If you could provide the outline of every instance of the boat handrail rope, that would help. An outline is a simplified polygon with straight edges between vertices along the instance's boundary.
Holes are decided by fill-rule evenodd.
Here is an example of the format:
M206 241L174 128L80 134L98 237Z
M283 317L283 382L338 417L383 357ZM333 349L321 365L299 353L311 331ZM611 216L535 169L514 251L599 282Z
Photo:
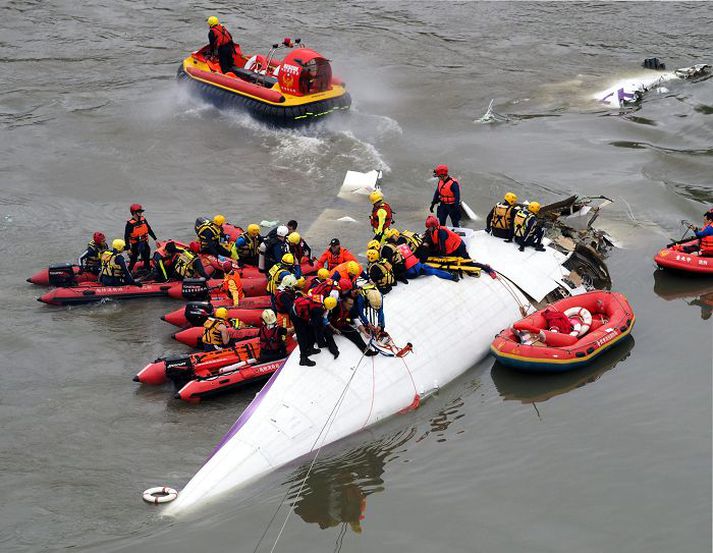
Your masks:
M532 306L528 303L523 303L518 295L512 288L513 285L511 283L504 275L496 271L498 278L496 279L515 300L519 307L521 313L523 317L527 316L528 307Z

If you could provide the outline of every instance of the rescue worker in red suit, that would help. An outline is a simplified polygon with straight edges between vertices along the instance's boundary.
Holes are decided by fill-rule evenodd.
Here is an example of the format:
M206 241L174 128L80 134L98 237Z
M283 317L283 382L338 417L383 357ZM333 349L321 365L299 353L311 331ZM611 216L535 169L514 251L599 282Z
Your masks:
M320 257L317 262L318 267L323 267L329 270L333 270L336 266L349 261L357 261L354 255L347 249L341 246L338 238L333 238L330 242L329 246Z
M321 301L307 296L301 296L296 298L290 313L291 320L295 329L300 350L300 365L307 366L313 366L317 364L308 357L311 355L320 353L319 349L315 347L315 342L321 347L327 347L335 359L339 356L339 351L334 341L331 331L328 327L327 313L336 307L338 302L334 297L328 296Z
M354 303L354 299L350 296L345 296L339 303L337 307L330 312L329 317L330 327L334 335L342 335L356 345L362 353L368 356L378 355L376 351L369 349L355 325L362 324L358 316Z
M445 257L456 257L469 258L465 244L459 235L447 228L440 225L438 220L432 214L426 218L426 234L424 240L433 255Z
M260 342L260 355L258 359L258 363L264 363L285 358L287 355L286 343L287 335L287 331L284 327L277 325L277 318L275 312L270 309L265 309L261 315L262 323L259 330L258 335Z
M453 227L460 227L461 211L460 186L458 182L449 175L447 165L441 164L434 169L433 176L439 179L434 194L430 208L430 212L434 213L434 207L438 204L436 215L439 221L440 225L445 225L449 216Z
M140 204L132 204L130 207L131 218L127 220L125 227L124 240L130 247L128 271L131 273L140 255L145 269L148 272L151 253L149 242L149 237L156 241L156 235L143 215L144 210Z
M209 41L211 54L219 56L218 57L222 73L226 73L232 70L234 63L234 55L237 45L234 43L231 35L224 26L220 24L218 18L214 16L210 16L207 21L210 28L209 33Z

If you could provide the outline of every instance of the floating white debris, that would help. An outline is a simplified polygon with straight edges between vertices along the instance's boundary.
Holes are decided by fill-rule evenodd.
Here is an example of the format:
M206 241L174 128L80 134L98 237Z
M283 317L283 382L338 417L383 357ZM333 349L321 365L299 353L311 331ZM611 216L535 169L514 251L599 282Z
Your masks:
M340 222L344 222L355 223L356 221L355 219L349 216L345 216L338 219L336 219Z
M346 174L338 195L341 199L353 199L368 195L375 190L379 188L379 182L383 173L379 170L373 170L366 173L348 170Z

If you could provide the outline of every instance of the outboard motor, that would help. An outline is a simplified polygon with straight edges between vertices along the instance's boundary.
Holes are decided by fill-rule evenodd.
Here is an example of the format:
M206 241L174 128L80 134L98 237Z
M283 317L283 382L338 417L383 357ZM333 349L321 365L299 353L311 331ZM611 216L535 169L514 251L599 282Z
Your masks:
M211 303L206 301L191 301L186 304L184 314L189 323L193 326L202 326L208 318L213 315L214 309Z
M182 356L170 356L165 358L165 373L167 378L173 382L177 389L181 388L195 377L190 356L186 355Z
M660 70L662 71L666 69L665 63L658 59L659 58L648 58L643 61L642 67L649 69L656 70Z
M206 281L203 277L197 278L184 279L182 283L182 294L183 298L193 301L207 301L211 295Z
M48 269L49 284L52 286L60 286L64 287L76 284L76 282L73 263L63 263L50 266Z

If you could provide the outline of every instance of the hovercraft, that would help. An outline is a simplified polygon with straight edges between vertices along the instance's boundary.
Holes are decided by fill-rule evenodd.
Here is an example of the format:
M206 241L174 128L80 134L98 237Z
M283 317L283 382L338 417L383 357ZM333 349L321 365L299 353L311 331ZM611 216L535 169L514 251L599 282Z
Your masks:
M350 109L351 99L343 82L333 77L329 60L317 52L302 45L300 39L286 39L280 44L274 44L266 57L261 55L244 56L237 45L233 56L234 64L231 71L223 73L217 59L209 55L209 46L205 46L184 59L177 73L177 80L191 85L203 97L220 108L236 108L246 111L254 118L278 126L296 126L311 123L331 114ZM276 59L275 54L281 48L291 49L283 60Z
M605 291L594 291L557 301L517 322L497 335L491 346L492 353L500 363L523 371L538 372L558 372L571 370L587 364L630 334L635 321L634 313L626 298L621 293Z
M698 252L686 253L683 248L697 245L699 241L697 238L681 244L674 244L659 251L654 260L661 269L671 270L683 273L702 275L713 275L713 257L708 257L700 256Z

